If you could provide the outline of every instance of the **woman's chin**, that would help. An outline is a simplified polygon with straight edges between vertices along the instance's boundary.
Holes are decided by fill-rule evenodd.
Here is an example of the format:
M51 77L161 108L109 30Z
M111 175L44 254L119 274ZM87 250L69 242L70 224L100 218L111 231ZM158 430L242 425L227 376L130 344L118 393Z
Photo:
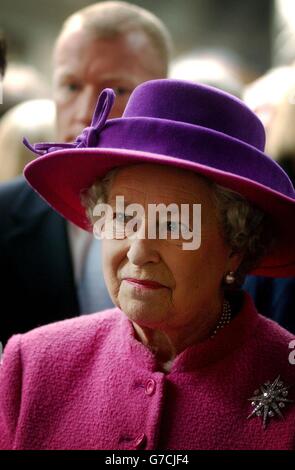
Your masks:
M159 302L155 302L140 299L123 299L120 303L120 308L130 320L136 323L141 326L151 327L155 327L163 321L167 314L167 309L159 304Z

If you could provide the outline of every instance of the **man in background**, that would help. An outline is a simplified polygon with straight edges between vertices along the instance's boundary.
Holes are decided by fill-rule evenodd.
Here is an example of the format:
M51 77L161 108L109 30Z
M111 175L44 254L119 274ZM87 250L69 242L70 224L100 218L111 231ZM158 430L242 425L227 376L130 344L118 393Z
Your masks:
M39 198L22 177L0 186L0 290L1 294L0 339L4 344L12 334L27 331L37 326L85 313L90 313L112 306L104 284L99 253L99 242L93 236L68 223ZM110 118L120 117L135 86L147 80L165 78L167 74L171 43L171 39L164 25L154 15L143 9L125 2L102 2L87 7L70 16L65 22L55 44L53 58L54 99L56 104L58 141L73 141L90 122L99 93L106 87L114 88L117 96ZM40 312L40 305L44 306Z

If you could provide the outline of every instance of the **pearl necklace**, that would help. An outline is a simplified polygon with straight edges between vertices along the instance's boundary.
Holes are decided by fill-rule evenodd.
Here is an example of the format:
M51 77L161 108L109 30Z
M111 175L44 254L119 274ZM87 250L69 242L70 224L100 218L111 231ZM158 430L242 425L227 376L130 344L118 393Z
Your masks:
M222 313L217 325L210 338L214 338L218 331L223 328L230 323L231 319L231 313L232 315L230 304L227 300L224 300L223 305Z

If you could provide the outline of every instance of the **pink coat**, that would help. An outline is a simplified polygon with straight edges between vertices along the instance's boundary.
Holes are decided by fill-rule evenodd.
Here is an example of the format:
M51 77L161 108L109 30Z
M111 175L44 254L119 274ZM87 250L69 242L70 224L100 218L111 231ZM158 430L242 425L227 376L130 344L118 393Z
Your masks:
M244 307L238 316L214 338L187 349L177 357L170 372L166 374L158 371L152 353L135 339L131 323L118 308L96 314L67 320L36 329L26 334L13 336L6 347L0 378L0 449L249 449L295 449L295 403L287 404L283 411L285 419L271 418L265 431L260 417L247 418L252 409L249 399L255 390L268 380L273 381L279 374L286 385L295 385L295 366L289 363L289 343L294 337L274 323L257 314L250 298L246 296ZM295 386L290 391L290 398L295 399Z

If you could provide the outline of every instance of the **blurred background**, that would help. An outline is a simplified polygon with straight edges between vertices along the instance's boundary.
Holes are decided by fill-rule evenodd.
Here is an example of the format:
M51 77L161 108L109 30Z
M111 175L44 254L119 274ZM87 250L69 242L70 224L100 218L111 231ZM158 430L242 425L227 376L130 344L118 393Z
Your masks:
M148 8L163 20L170 30L175 42L175 56L195 48L212 48L225 49L245 62L255 73L261 73L279 59L275 44L275 3L291 3L291 8L295 1L276 2L269 0L170 0L137 0L132 3ZM93 2L85 0L1 0L1 13L0 26L7 38L10 60L25 61L30 64L38 66L41 72L50 75L50 66L52 45L64 19L74 11ZM288 54L286 44L284 44L284 59Z
M146 8L154 13L166 24L172 35L174 42L173 59L170 70L171 77L198 81L217 86L242 98L260 118L265 126L267 135L267 150L273 158L278 159L281 151L279 142L286 138L276 129L270 138L270 129L274 122L274 113L282 104L293 109L284 110L284 115L294 113L295 95L295 77L294 73L295 49L295 0L135 0L133 3ZM28 99L51 99L52 52L54 41L65 18L75 11L94 2L87 0L0 0L0 30L6 38L8 54L8 67L4 81L4 99L0 107L0 115L4 116L11 108ZM280 123L279 127L289 132L290 148L295 148L295 139L288 128ZM50 135L51 130L44 132L48 127L48 118L42 123L41 136ZM42 103L48 107L48 114L54 121L54 111L51 104ZM12 126L6 123L5 134ZM1 146L1 125L0 121L0 148ZM17 116L21 116L18 109Z
M295 42L294 38L295 16L295 0L221 0L136 0L135 3L152 11L162 19L170 30L175 42L175 56L196 48L204 48L223 49L245 63L253 73L260 74L274 64L285 63L291 61L295 58ZM8 42L9 60L23 61L36 66L45 74L50 75L51 52L54 39L58 33L64 19L74 11L91 3L86 0L1 0L0 28L4 31Z
M260 75L272 66L291 63L295 58L295 0L289 0L176 0L136 0L135 3L152 11L163 20L171 32L175 42L174 58L191 50L201 52L209 50L226 56L231 62L239 65L244 75L242 79L248 82ZM1 0L0 30L4 32L8 45L8 62L22 62L36 67L50 82L52 46L63 22L72 12L92 3L87 0Z

